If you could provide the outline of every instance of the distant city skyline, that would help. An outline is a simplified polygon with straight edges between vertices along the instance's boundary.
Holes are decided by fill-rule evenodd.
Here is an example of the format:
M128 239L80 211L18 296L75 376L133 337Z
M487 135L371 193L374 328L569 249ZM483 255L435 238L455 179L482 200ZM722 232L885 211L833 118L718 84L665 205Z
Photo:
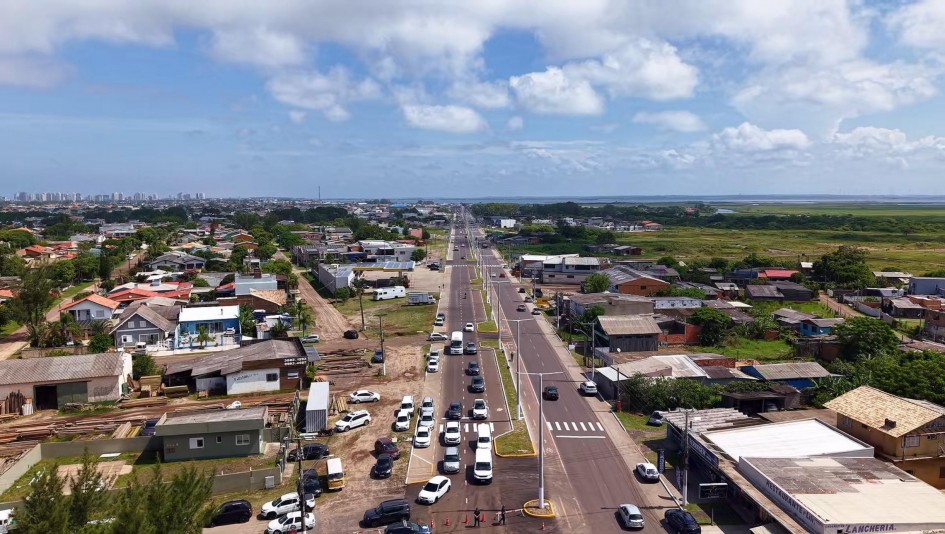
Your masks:
M202 191L213 197L317 197L315 186L322 185L322 198L569 195L752 194L945 194L940 171L945 160L945 10L939 0L849 2L832 0L762 3L752 0L597 2L510 0L494 4L391 0L367 10L343 0L279 4L156 2L74 4L10 0L0 15L0 178L13 195L21 191Z

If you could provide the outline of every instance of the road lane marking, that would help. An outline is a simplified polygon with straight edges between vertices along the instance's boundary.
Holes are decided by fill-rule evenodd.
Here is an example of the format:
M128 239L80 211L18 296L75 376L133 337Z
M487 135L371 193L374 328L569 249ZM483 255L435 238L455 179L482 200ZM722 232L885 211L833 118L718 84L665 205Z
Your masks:
M605 436L601 436L593 435L588 436L566 435L557 435L556 438L582 439L605 439Z
M596 423L600 431L604 431L604 429L600 422L598 422Z
M495 428L494 429L494 424L490 422L489 424L490 430L490 432L494 432Z
M546 425L547 425L549 431L552 431L553 429L553 427L551 423L546 421Z
M587 430L583 422L581 422L579 423L582 431L587 431Z
M561 429L561 425L557 421L553 424L555 424L556 430L560 431Z
M570 431L571 430L568 424L568 422L564 422L563 424L564 428L566 431Z

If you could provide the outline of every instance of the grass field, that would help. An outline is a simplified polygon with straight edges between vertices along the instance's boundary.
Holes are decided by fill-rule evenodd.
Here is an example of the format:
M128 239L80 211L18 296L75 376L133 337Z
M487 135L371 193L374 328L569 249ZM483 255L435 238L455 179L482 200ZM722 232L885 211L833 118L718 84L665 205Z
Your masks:
M763 204L712 204L716 208L728 209L738 213L760 215L765 214L788 215L850 215L862 217L918 217L945 222L945 207L937 205L907 205L868 203L767 203Z
M751 340L743 338L737 338L729 341L722 347L711 347L693 346L687 348L695 352L706 352L726 355L740 359L754 359L769 363L785 360L794 360L792 347L782 340L767 341L763 340Z
M430 329L435 317L436 307L428 305L408 306L405 298L379 301L372 300L365 294L363 301L365 317L365 330L372 334L378 334L380 329L379 315L383 315L384 332L386 336L393 336L412 335L425 332ZM355 323L360 323L360 310L357 297L344 302L335 303L336 308L343 314L357 319ZM439 293L432 293L435 297L439 298Z
M534 447L527 429L524 419L520 421L513 418L512 422L513 430L509 433L495 439L495 449L498 454L534 454ZM503 388L510 411L516 404L516 392L513 379L510 371L504 363L506 359L496 341L483 341L482 346L495 348L499 357L499 368L503 384Z

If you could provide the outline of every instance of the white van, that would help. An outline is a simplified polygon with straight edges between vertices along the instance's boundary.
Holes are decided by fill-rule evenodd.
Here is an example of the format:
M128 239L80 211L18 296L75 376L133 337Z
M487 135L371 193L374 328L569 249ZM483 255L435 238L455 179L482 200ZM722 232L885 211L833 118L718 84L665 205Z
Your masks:
M375 289L372 297L375 301L399 298L404 298L406 295L406 290L404 286L394 286L392 287Z
M407 395L402 398L401 404L399 410L406 410L412 416L415 410L414 400L411 395Z
M473 474L475 481L483 483L491 483L493 475L493 467L491 450L487 449L477 449L475 455L475 461Z
M477 437L476 450L483 449L489 450L492 446L492 438L489 424L482 423L478 425L477 432Z

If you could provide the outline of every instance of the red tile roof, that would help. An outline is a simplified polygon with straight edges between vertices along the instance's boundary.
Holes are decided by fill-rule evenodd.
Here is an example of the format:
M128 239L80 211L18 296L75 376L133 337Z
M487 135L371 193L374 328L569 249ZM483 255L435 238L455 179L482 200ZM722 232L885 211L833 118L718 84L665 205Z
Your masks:
M789 278L793 275L799 272L795 270L775 269L768 269L761 272L761 274L770 279L775 278Z
M113 310L117 309L120 304L115 300L95 294L92 294L88 296L64 306L60 309L64 311L76 306L81 303L88 301Z

